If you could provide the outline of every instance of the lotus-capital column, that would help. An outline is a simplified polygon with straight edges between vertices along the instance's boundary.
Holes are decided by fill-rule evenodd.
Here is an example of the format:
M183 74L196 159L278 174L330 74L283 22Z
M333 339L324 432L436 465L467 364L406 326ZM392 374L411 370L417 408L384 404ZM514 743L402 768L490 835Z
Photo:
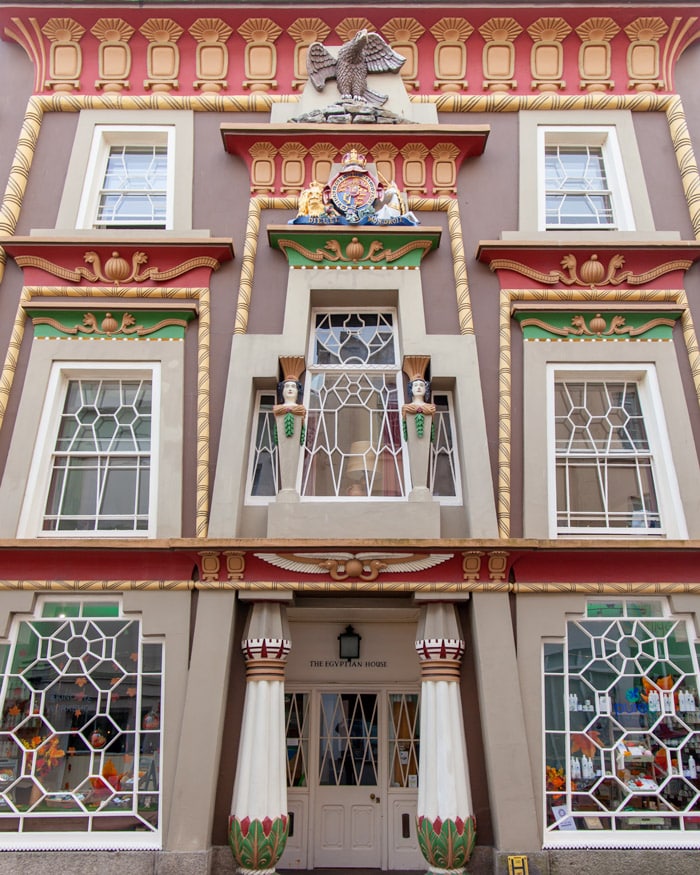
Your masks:
M419 783L417 810L417 832L420 849L428 864L428 872L440 875L462 875L469 860L475 843L475 825L470 798L467 756L459 681L464 644L459 631L454 606L445 604L425 606L420 630L425 636L416 641L416 648L421 664L421 689Z
M246 636L241 644L246 663L246 690L241 735L228 836L238 872L242 875L273 875L276 865L284 850L288 834L284 692L285 663L292 644L284 632L284 608L278 604L258 603L253 606Z

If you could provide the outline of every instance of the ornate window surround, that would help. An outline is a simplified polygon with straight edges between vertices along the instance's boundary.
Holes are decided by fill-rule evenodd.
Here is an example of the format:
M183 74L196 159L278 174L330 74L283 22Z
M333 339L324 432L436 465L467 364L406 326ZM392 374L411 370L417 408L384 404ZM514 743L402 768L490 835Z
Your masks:
M569 142L572 134L579 133L581 143L585 145L606 143L611 181L617 181L619 188L616 203L619 225L616 231L595 230L596 239L609 235L634 234L646 239L658 237L655 228L631 112L626 110L607 110L603 113L591 110L545 111L524 110L519 113L519 232L503 232L503 239L543 237L550 238L554 235L565 235L568 241L583 237L590 238L591 230L554 229L544 230L544 144L561 142L560 136ZM679 239L678 232L663 233L664 239Z
M163 234L167 231L192 232L192 185L175 184L175 180L191 180L194 166L193 141L194 121L192 112L185 110L81 110L56 223L56 230L92 229L96 212L97 192L104 176L105 158L110 144L168 143L168 218L166 231L155 232ZM143 230L120 229L121 234L143 235ZM93 231L91 233L109 233L108 229Z

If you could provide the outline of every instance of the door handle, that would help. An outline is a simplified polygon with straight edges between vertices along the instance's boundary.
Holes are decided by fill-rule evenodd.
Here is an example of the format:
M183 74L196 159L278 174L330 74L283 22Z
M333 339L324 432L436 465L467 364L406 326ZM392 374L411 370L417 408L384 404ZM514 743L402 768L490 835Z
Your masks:
M380 803L380 797L375 795L374 793L371 793L369 798L377 803Z

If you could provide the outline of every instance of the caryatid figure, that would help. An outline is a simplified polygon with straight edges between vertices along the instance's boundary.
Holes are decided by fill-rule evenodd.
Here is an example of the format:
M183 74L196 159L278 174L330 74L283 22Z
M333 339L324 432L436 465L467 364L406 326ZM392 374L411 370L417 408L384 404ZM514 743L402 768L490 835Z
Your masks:
M402 417L404 437L408 445L409 461L412 484L409 500L429 500L431 496L427 485L431 446L433 417L436 411L436 405L429 403L430 393L430 385L425 376L430 360L429 356L405 356L403 368L409 379L408 389L410 402L402 406Z
M278 385L278 403L273 408L276 424L276 438L277 442L280 479L280 489L278 493L278 501L293 501L299 498L295 487L298 468L305 436L305 420L307 412L303 404L299 403L299 396L302 390L302 384L299 379L305 369L305 362L303 356L284 356L279 359L283 379Z

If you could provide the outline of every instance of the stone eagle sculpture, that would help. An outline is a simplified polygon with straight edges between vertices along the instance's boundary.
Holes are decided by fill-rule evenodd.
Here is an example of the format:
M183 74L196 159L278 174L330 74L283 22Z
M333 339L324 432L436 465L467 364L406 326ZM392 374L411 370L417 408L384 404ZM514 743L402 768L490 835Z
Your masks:
M335 78L342 100L364 101L377 106L384 104L389 97L367 88L367 73L399 72L406 59L394 51L379 34L362 29L339 49L337 59L319 42L315 42L310 45L307 54L307 68L310 80L318 91L322 91L328 79Z

